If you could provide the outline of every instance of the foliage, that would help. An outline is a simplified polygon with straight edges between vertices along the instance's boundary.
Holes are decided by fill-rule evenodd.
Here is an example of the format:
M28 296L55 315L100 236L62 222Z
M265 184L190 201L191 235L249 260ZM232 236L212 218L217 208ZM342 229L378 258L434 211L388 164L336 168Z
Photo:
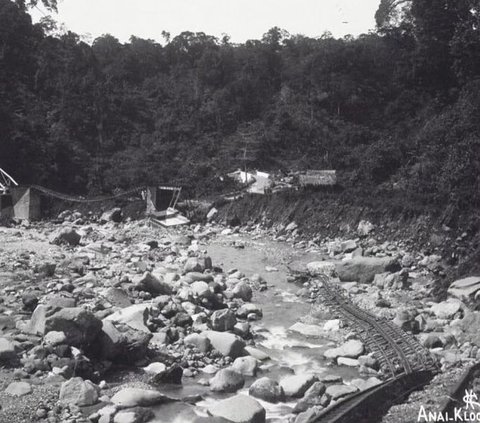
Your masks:
M268 171L337 168L346 189L383 192L403 190L405 198L418 198L443 206L447 201L467 207L479 204L479 173L480 51L479 0L383 0L377 13L378 32L353 38L335 39L328 33L319 38L291 35L275 26L260 39L236 45L226 35L221 40L203 33L185 32L173 38L164 32L164 44L133 37L126 44L107 34L88 45L70 31L55 35L55 24L52 19L33 25L27 11L36 1L0 0L0 165L23 183L39 183L68 192L104 192L146 184L183 184L199 196L218 188L219 177L242 166ZM42 1L54 11L56 1Z

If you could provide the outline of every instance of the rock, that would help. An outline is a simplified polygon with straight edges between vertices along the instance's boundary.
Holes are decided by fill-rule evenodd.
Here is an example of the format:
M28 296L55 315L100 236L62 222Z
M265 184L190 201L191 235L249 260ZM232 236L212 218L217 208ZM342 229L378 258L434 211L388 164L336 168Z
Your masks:
M352 379L350 382L351 385L355 387L359 390L362 391L378 385L382 383L383 382L379 379L375 377L371 377L366 380L362 379Z
M408 268L414 265L415 261L414 257L413 256L409 254L405 254L402 258L401 263L402 267L407 268Z
M252 290L250 286L247 282L243 281L237 283L235 287L232 290L233 298L239 298L246 302L250 301L252 298L253 294Z
M162 373L166 370L166 365L162 363L158 362L154 362L143 368L143 369L145 372L150 374L155 375Z
M11 365L16 358L16 354L14 345L10 341L5 338L0 338L0 364L7 365Z
M301 334L305 336L306 337L318 338L324 336L324 332L323 328L318 326L319 325L312 325L306 324L299 322L298 322L287 329L290 331L296 332Z
M363 220L361 220L358 225L357 230L357 234L361 236L366 236L370 234L374 229L375 228L373 224L371 222Z
M362 354L364 350L364 346L362 342L357 340L349 340L344 344L336 348L329 349L324 352L324 357L328 359L336 359L339 357L357 358Z
M104 320L110 321L118 323L124 324L133 328L139 330L146 332L151 332L146 325L150 312L152 306L149 304L136 304L122 309L106 317Z
M341 326L340 323L341 323L339 319L334 319L326 321L323 327L323 330L329 332L334 332L339 331Z
M463 279L457 280L451 284L448 290L448 295L459 299L464 301L474 299L476 295L480 290L480 276L473 276Z
M49 262L45 262L43 263L35 266L34 271L45 277L50 277L54 276L56 268L56 263Z
M256 359L260 361L264 361L270 358L270 356L263 351L251 346L246 346L245 349L246 352L250 355Z
M259 317L262 317L263 314L261 309L256 305L251 303L247 303L243 305L237 310L237 316L241 318L247 318L249 314L254 314Z
M443 347L443 343L439 337L435 335L431 334L429 334L423 341L422 343L425 347L429 349Z
M304 412L300 413L296 418L294 423L310 423L314 422L318 420L318 417L320 417L323 411L323 407L319 406L313 406Z
M153 275L149 272L145 272L143 275L138 277L133 280L134 285L137 290L146 291L153 295L172 295L172 288L166 283L164 281Z
M84 380L79 377L74 377L63 383L60 390L59 401L64 404L80 406L89 406L97 403L99 396L98 397L99 388L89 380Z
M123 219L122 211L120 207L116 207L103 213L100 218L100 223L114 222L117 223L121 222Z
M112 403L122 408L142 406L147 407L167 403L173 401L172 399L157 391L137 388L126 387L117 392L110 400Z
M6 393L13 396L17 396L20 397L31 393L32 389L30 384L26 382L11 382L5 390Z
M285 231L289 232L293 231L298 228L298 224L295 222L294 221L290 222L285 228Z
M237 322L237 320L233 311L229 309L222 309L216 311L212 313L211 318L211 326L213 330L222 332L227 331L233 330L234 327Z
M71 308L65 308L58 311L45 319L45 333L52 331L59 331L65 334L67 344L79 348L87 347L94 342L102 327L102 322L90 312L82 308L73 307Z
M200 352L205 353L209 351L211 347L211 343L209 339L205 336L194 333L189 335L184 338L184 344L188 346L192 346L198 349Z
M154 417L154 413L151 409L143 407L135 407L124 410L121 410L114 415L113 423L145 423L150 421Z
M73 228L63 228L52 238L51 242L55 244L66 244L72 246L76 246L80 243L81 237Z
M132 305L132 303L126 292L122 289L118 288L110 287L101 292L101 296L108 302L112 305L120 308L124 308L128 307Z
M373 281L376 274L388 272L394 272L401 269L397 260L393 258L361 257L356 257L351 259L342 261L336 264L336 271L341 281L346 282L358 281L360 283L369 283Z
M183 368L178 365L174 365L162 372L155 375L151 380L152 383L157 384L173 384L180 385L182 384Z
M336 267L334 263L326 261L318 261L314 262L307 263L307 270L311 276L316 276L325 275L331 277L336 276Z
M213 348L218 351L225 356L229 356L234 359L240 356L244 355L244 349L245 345L244 341L235 335L225 332L210 331L206 331L201 334L207 337L210 341Z
M373 285L374 285L382 289L386 289L399 290L408 288L408 272L404 271L393 273L382 273L376 274L373 281Z
M430 311L437 317L441 319L451 319L458 313L462 310L462 304L459 300L453 299L449 299L436 304L431 305Z
M303 374L305 375L295 375L286 377L280 381L280 385L283 389L286 396L289 397L302 397L305 393L318 379L315 375Z
M109 320L104 320L102 330L99 336L97 345L99 349L97 353L102 359L106 359L116 363L131 364L139 360L143 359L146 355L149 342L153 335L142 330L135 329L125 324L119 323L115 323Z
M266 401L274 403L285 400L285 395L282 387L275 381L267 377L264 377L257 380L250 386L249 391L249 395Z
M240 357L236 358L231 367L232 370L242 375L247 376L255 376L257 372L258 368L258 361L254 358L250 356L246 356L244 357Z
M34 311L38 303L38 298L35 294L31 293L24 293L22 296L22 300L24 308L29 311Z
M189 257L191 258L188 258L184 265L184 273L195 272L204 272L207 268L211 268L211 260L209 257L203 258L204 259L193 257Z
M392 322L396 325L400 327L402 330L412 332L418 332L419 323L415 318L415 314L408 310L398 310L395 317Z
M327 395L325 395L326 387L322 382L315 382L306 392L304 396L296 405L293 411L298 413L299 412L305 411L311 407L315 406L326 407L330 402L330 397Z
M357 244L355 240L346 240L341 242L341 248L343 252L348 253L352 252L357 249Z
M232 370L226 369L220 369L210 381L210 391L233 393L240 389L244 386L245 381L242 375Z
M358 391L358 388L354 386L350 385L345 385L341 384L343 385L331 385L326 388L326 394L328 394L334 400L336 400L347 396Z
M250 324L247 322L237 322L234 327L233 329L233 333L239 336L244 339L248 337L250 333Z
M208 408L208 413L215 417L220 417L234 423L265 423L266 412L259 402L245 395L238 395L221 401Z
M360 365L359 361L356 359L354 359L346 357L338 357L337 362L338 365L341 365L351 367L359 367Z
M28 321L22 329L23 332L36 335L45 335L45 325L47 316L47 312L49 311L48 307L44 305L38 305L35 309L31 317L30 321Z
M214 219L218 212L218 211L214 206L207 214L206 218L208 222L210 222Z
M44 336L43 341L45 345L54 346L68 343L67 338L64 332L54 331L50 331L52 332L49 332Z

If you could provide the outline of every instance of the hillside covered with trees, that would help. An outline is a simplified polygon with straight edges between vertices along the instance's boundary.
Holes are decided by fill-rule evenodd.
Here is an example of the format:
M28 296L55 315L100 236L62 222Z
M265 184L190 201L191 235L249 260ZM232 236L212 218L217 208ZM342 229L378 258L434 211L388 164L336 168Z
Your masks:
M243 145L248 144L248 166L267 171L314 169L337 169L343 190L368 192L372 195L394 193L423 204L452 205L456 208L471 208L480 205L480 0L382 0L376 15L377 31L357 37L334 38L327 33L317 39L288 33L278 28L272 28L260 39L237 44L202 33L185 32L173 38L165 32L163 44L134 37L124 44L108 34L94 40L90 46L72 32L58 34L52 19L33 25L28 10L31 2L0 0L0 165L23 183L36 183L69 193L98 193L150 183L174 183L188 186L199 196L214 188L219 175L239 168ZM45 5L55 10L56 2L49 0Z

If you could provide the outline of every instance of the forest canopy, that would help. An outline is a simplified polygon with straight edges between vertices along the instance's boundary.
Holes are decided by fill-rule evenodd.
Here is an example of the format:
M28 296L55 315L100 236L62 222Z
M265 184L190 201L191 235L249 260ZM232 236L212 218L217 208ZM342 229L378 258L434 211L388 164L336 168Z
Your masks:
M381 0L376 16L377 31L357 37L334 38L327 33L317 38L293 35L275 26L260 39L238 44L231 43L227 35L221 39L199 32L185 32L172 38L166 33L164 43L133 37L126 44L107 34L88 44L72 32L56 34L51 18L34 25L27 10L37 1L0 0L0 165L23 183L36 183L71 193L99 193L146 184L173 183L191 187L198 196L213 188L218 177L239 167L241 153L248 133L248 166L269 172L309 169L337 169L344 190L366 189L375 192L400 192L424 202L470 207L480 203L480 0ZM54 11L57 1L43 0L44 5Z

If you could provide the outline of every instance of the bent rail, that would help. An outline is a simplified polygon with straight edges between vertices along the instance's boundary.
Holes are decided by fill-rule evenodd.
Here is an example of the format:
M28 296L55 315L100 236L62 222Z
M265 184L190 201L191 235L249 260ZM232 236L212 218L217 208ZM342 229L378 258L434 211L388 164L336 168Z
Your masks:
M386 413L391 406L403 400L412 392L421 388L425 385L433 378L433 371L418 371L413 373L403 374L395 378L386 381L378 385L350 396L343 400L339 401L322 411L323 412L308 423L375 423Z
M404 373L408 374L418 371L438 371L437 363L428 350L424 347L413 337L397 326L356 306L344 295L332 287L327 278L323 278L319 291L320 295L333 314L353 329L372 353L374 357L380 364L382 370L392 377Z

